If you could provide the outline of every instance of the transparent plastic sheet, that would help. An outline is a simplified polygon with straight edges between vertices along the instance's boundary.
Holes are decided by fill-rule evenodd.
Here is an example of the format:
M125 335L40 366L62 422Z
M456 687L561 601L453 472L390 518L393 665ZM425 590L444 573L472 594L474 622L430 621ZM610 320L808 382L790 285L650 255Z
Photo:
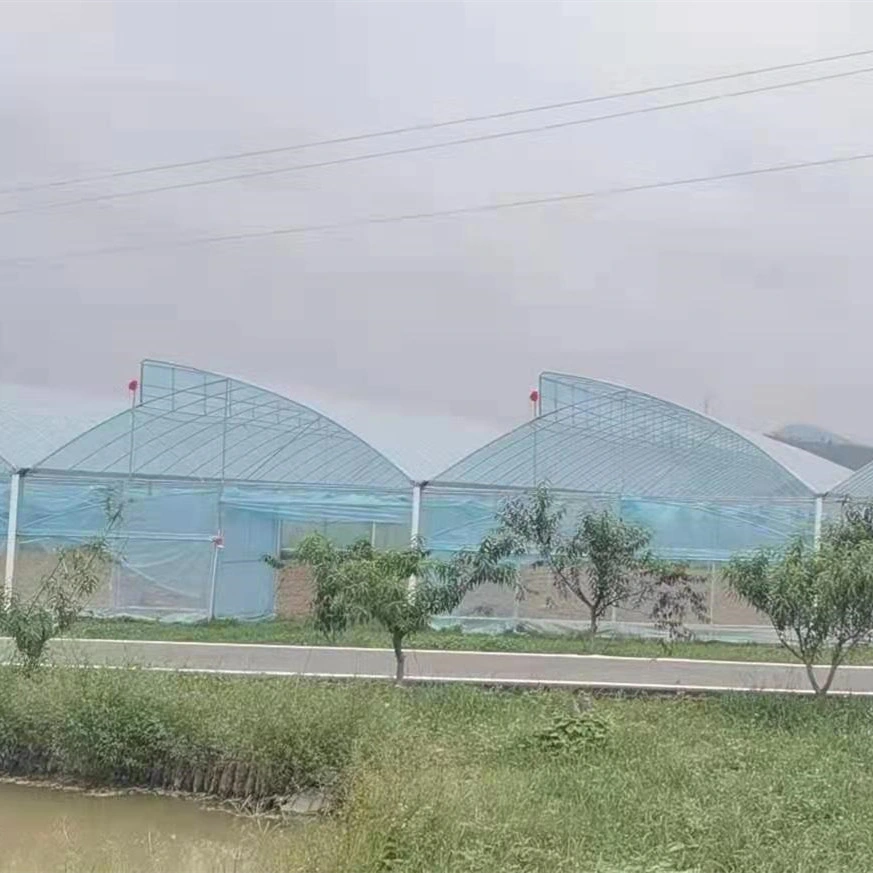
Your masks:
M465 457L439 475L435 484L498 488L528 488L547 481L556 489L581 494L619 494L693 501L697 500L799 498L811 496L811 488L749 437L689 409L615 385L580 377L544 374L540 378L540 415Z
M630 522L647 527L652 533L652 548L660 557L686 562L705 582L708 614L716 624L742 626L754 635L763 618L731 597L718 569L734 554L763 547L776 547L799 535L811 541L814 534L815 501L812 497L764 501L711 501L641 500L605 495L591 495L556 492L556 499L565 506L567 527L583 512L608 509ZM486 585L470 593L451 617L442 617L440 621L460 621L466 629L493 627L499 632L526 624L532 627L544 622L558 632L571 628L578 630L588 628L588 611L579 600L557 594L548 570L532 566L534 555L520 561L521 597L509 589ZM430 547L445 556L464 548L473 548L496 526L497 514L503 501L523 492L430 485L422 493L421 530ZM616 617L622 622L638 623L645 621L649 609L644 603L641 607L617 610Z
M217 617L256 618L275 611L276 584L283 585L283 574L276 574L264 560L265 554L275 555L281 547L292 545L308 533L319 531L341 544L361 538L371 539L378 547L405 546L409 542L412 497L411 488L404 491L356 490L345 488L307 487L268 488L254 485L226 485L222 494L221 522L225 548L220 552L215 607Z
M620 503L620 513L625 520L638 524L652 531L652 547L661 557L679 560L722 563L736 553L762 548L777 547L798 536L812 540L814 533L815 502L813 498L784 501L759 501L753 504L749 501L693 502L624 499Z
M567 526L571 525L581 513L609 509L627 521L644 526L652 532L652 547L663 557L686 561L723 562L737 552L763 547L777 546L796 536L812 538L814 530L815 501L812 497L764 501L693 501L638 499L608 495L592 495L555 492L556 501L565 507ZM450 553L465 548L473 548L496 526L499 509L504 501L523 492L490 489L456 488L434 485L423 490L421 509L421 532L434 551Z
M328 524L354 523L367 532L378 530L382 538L397 538L400 529L404 543L408 541L411 512L411 492L289 487L270 487L114 477L95 477L40 473L24 477L19 518L19 564L15 580L25 587L48 568L52 553L62 545L85 542L106 533L108 506L122 505L121 521L107 533L119 560L104 591L90 606L96 613L154 618L207 618L211 614L218 618L260 619L274 614L275 572L263 558L277 553L282 522L290 522L314 530ZM223 543L217 551L214 539L220 530Z
M274 588L275 570L263 560L266 555L275 555L279 524L278 517L265 513L256 513L229 507L222 507L222 530L224 545L218 555L214 613L216 618L258 619L272 615L274 610Z
M223 492L222 504L254 513L262 513L289 521L308 522L313 520L336 521L353 521L365 523L404 523L408 526L411 521L412 488L402 491L354 490L343 488L309 487L266 488L257 486L226 485Z
M840 521L843 517L847 506L850 505L860 506L873 504L873 494L866 496L859 493L851 495L846 495L838 494L830 495L823 500L822 515L822 521L823 525L832 524Z
M218 529L218 490L216 486L115 478L29 474L23 478L19 509L18 542L14 588L20 592L33 583L35 577L48 569L52 555L60 546L80 544L105 536L118 560L103 590L90 606L105 613L158 617L170 614L208 615L213 549L212 539Z

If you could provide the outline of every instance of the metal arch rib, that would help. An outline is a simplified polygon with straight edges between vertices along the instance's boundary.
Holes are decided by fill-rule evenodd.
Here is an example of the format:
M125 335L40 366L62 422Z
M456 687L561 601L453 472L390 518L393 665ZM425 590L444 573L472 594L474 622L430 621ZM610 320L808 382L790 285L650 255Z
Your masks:
M557 380L566 380L570 383L588 383L615 389L671 408L683 414L688 415L708 425L723 429L732 436L741 440L759 454L777 466L807 489L811 496L818 496L815 487L781 461L772 455L741 431L727 423L679 403L608 380L597 379L552 371L542 371L538 381L541 398L543 393L543 380L552 377Z
M344 433L368 448L376 455L388 464L411 484L413 480L409 473L398 464L373 445L318 409L285 396L274 390L262 387L246 380L232 375L217 373L170 361L145 358L141 363L141 377L146 366L151 365L159 366L186 371L217 379L228 380L251 389L255 391L270 395L285 403L290 403L320 417L331 424Z
M402 467L370 443L329 416L310 406L299 402L270 389L261 387L245 380L167 361L152 359L144 359L140 366L140 399L142 395L142 376L147 365L151 365L184 371L202 376L206 379L229 381L263 395L269 395L283 404L289 404L316 417L336 429L339 435L343 435L373 453L374 458L382 461L410 485L413 479ZM50 468L52 459L88 435L104 427L111 422L129 419L131 412L129 408L109 417L83 431L57 448L33 466L34 469ZM146 408L150 406L149 402L143 403L141 399L136 408ZM191 389L181 389L179 393L190 392ZM92 451L89 457L99 451L101 447ZM14 470L13 465L9 464L10 470ZM168 391L166 397L174 392Z
M566 380L567 387L572 388L574 384L585 383L602 388L611 389L617 394L621 393L668 408L705 426L711 436L720 433L740 442L751 450L752 454L769 463L782 472L792 481L798 483L811 497L817 494L816 488L784 463L772 455L742 432L721 421L674 402L612 382L550 371L543 371L539 379L540 396L543 397L543 384L550 376L557 381ZM448 467L430 481L437 483L451 476L452 472L478 454L484 452L515 435L527 432L562 409L572 408L575 404L569 403L541 415L533 421L526 421L485 444Z

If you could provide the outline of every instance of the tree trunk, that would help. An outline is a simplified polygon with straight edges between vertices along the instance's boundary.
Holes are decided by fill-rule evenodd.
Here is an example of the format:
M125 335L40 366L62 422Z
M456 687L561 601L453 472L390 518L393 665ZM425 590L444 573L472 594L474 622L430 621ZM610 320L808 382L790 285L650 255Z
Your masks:
M396 661L395 684L399 685L403 683L404 679L405 657L402 649L403 635L395 632L392 636L393 649Z
M828 689L833 676L833 670L831 673L824 686L820 686L811 663L805 663L806 671L811 685L817 698L826 695Z
M592 606L590 609L590 616L589 631L592 637L597 634L599 621L599 617L595 609Z
M842 645L838 645L834 650L831 665L828 674L824 683L821 687L821 695L827 694L835 677L836 672L838 668L842 663L845 656L848 652L844 653Z

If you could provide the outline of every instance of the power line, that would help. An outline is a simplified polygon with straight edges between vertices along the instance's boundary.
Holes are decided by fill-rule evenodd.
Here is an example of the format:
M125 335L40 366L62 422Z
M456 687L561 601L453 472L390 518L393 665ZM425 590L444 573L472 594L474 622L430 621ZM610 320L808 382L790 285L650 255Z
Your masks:
M38 264L52 261L152 251L164 249L180 249L198 246L345 229L374 225L409 222L540 206L662 189L675 188L710 182L714 182L829 166L841 165L873 159L873 152L854 155L775 165L712 175L698 176L582 192L476 205L424 212L419 212L388 216L376 216L324 224L301 225L257 231L198 238L154 245L132 245L64 253L60 255L0 260L0 265L13 265Z
M531 127L490 133L444 141L362 154L292 166L257 170L206 179L185 181L154 187L92 196L45 204L39 204L0 211L0 216L5 216L116 200L263 177L280 175L302 171L454 147L469 144L550 131L672 109L699 105L716 101L839 79L872 72L873 66L783 83L774 84L658 105L638 108L579 119L569 120Z
M192 160L152 165L71 178L4 188L0 188L0 194L22 193L115 179L129 176L189 168L214 163L284 153L332 145L346 144L376 138L426 131L472 123L504 119L521 115L567 108L624 98L647 95L676 89L765 74L861 57L873 54L873 48L841 54L717 75L602 95L546 104L542 104L487 114L466 116L442 121L393 128L276 147L230 153Z

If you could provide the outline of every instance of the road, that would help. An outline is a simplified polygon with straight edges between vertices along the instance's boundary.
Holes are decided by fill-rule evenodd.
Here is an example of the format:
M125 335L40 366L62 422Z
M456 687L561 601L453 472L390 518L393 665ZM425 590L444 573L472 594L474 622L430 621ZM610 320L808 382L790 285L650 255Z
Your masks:
M419 650L407 653L407 675L410 680L504 685L642 689L676 691L808 691L808 683L803 667L797 665L660 658L654 659L577 655L470 652ZM51 646L51 658L57 663L93 666L135 666L156 669L222 673L345 678L387 678L394 675L393 655L389 650L244 644L86 640L55 640ZM832 691L873 696L873 667L840 667ZM0 660L7 660L11 652L9 640L0 640Z

